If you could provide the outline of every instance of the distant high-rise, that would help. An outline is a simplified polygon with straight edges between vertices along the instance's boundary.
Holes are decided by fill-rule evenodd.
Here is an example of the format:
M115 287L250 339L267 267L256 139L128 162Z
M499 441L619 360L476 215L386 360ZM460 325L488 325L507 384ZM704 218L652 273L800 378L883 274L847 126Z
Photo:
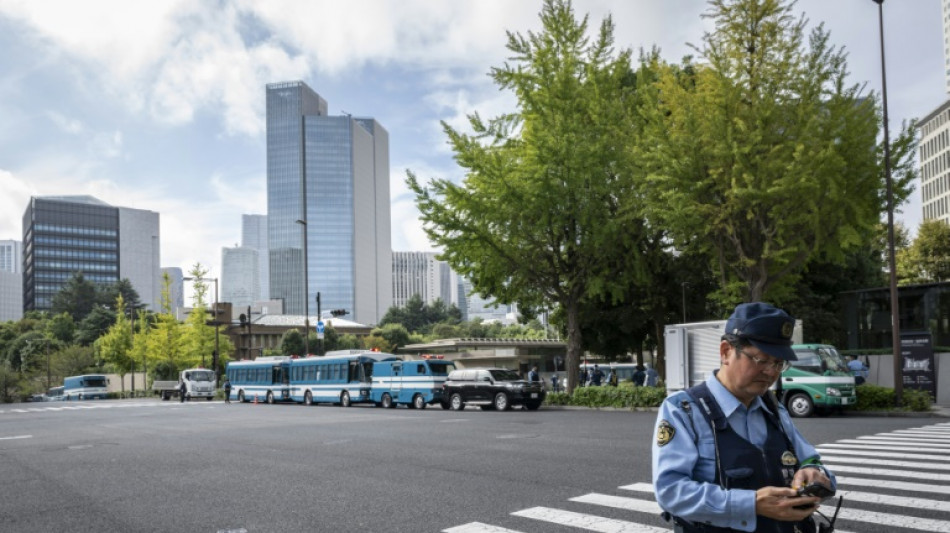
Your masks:
M266 90L268 223L270 298L284 300L286 314L302 314L308 308L314 314L316 293L320 292L323 309L346 309L351 314L346 318L366 324L376 324L392 303L392 261L390 226L388 132L372 118L354 118L350 116L328 116L326 102L304 82L268 83Z
M222 270L221 279L221 301L231 303L233 308L245 308L260 300L259 265L259 254L257 250L249 247L235 247L231 248L225 247L222 251L221 266Z
M114 207L90 196L32 197L23 217L24 251L23 310L50 310L53 296L78 272L82 272L85 279L97 284L112 284L124 278L128 279L138 294L142 303L150 309L157 309L160 302L159 215L153 212L135 209Z
M920 142L918 152L921 184L922 212L924 221L935 219L950 222L950 100L947 100L917 123ZM942 0L942 5L946 90L950 94L950 0Z
M22 245L20 241L12 240L0 240L0 322L19 320L23 316L22 251Z
M424 303L431 303L438 299L442 299L446 305L459 304L457 275L453 272L447 263L436 260L436 254L432 252L393 252L393 306L405 306L407 302L413 295L418 294Z
M253 300L260 301L269 300L270 296L269 285L269 268L267 226L267 215L252 215L244 214L242 218L242 247L253 249L258 252L258 270L259 290Z
M463 279L461 283L461 292L466 295L466 309L464 313L465 320L471 320L477 318L484 320L490 320L505 321L512 310L510 305L497 303L494 299L488 299L484 298L474 291L471 282Z
M184 307L184 277L182 269L178 267L166 267L161 269L163 276L167 274L170 282L169 287L169 299L170 311L173 315L180 308Z

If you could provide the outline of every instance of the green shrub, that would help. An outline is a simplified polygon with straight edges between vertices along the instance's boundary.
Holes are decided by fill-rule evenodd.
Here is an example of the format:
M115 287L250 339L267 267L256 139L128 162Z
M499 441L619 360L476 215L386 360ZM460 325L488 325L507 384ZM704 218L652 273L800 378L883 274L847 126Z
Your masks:
M549 405L567 405L574 406L597 407L634 408L658 407L666 397L666 389L659 387L635 387L631 385L615 387L606 386L596 387L577 387L572 396L565 393L551 393L546 396L545 403Z
M854 409L860 411L883 411L895 409L896 395L894 389L870 384L864 384L856 387L857 402ZM903 411L925 412L930 410L933 400L929 392L915 389L903 389Z

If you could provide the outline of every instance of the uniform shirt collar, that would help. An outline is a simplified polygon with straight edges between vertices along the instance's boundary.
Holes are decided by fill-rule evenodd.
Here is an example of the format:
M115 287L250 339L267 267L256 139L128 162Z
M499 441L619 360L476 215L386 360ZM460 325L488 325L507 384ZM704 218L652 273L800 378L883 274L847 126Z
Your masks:
M728 418L739 408L744 407L736 397L722 385L717 376L718 370L715 370L712 376L707 380L707 384L714 398L719 405L724 415ZM762 409L767 412L772 413L763 401L761 397L756 397L747 409L748 413L758 409Z

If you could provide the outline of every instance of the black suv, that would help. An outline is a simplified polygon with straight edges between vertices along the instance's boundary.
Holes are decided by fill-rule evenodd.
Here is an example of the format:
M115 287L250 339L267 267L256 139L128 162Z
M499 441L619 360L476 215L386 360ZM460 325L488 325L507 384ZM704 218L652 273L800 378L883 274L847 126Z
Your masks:
M516 373L511 370L500 368L476 368L451 371L443 385L442 408L462 411L466 405L479 405L483 409L507 410L513 405L521 405L530 410L536 410L542 403L546 394L542 382L530 382L523 379Z

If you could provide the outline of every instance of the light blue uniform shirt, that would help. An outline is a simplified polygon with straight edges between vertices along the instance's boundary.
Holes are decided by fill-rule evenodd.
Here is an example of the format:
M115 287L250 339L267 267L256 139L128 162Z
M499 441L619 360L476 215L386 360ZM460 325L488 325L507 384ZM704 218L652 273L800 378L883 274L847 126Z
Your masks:
M713 431L701 411L701 405L692 403L689 415L681 406L681 402L690 398L684 390L667 398L660 408L654 435L652 464L654 485L657 501L661 508L675 516L694 522L752 532L756 527L756 491L743 489L726 490L715 483L716 458ZM715 376L711 376L706 383L731 427L739 436L761 448L766 441L767 429L764 411L770 411L762 399L757 397L748 409L724 387ZM792 422L785 408L780 406L779 417L799 461L820 458L816 449L802 437ZM658 429L664 420L673 428L672 438L663 446L658 445ZM835 489L835 479L832 473L825 471Z

